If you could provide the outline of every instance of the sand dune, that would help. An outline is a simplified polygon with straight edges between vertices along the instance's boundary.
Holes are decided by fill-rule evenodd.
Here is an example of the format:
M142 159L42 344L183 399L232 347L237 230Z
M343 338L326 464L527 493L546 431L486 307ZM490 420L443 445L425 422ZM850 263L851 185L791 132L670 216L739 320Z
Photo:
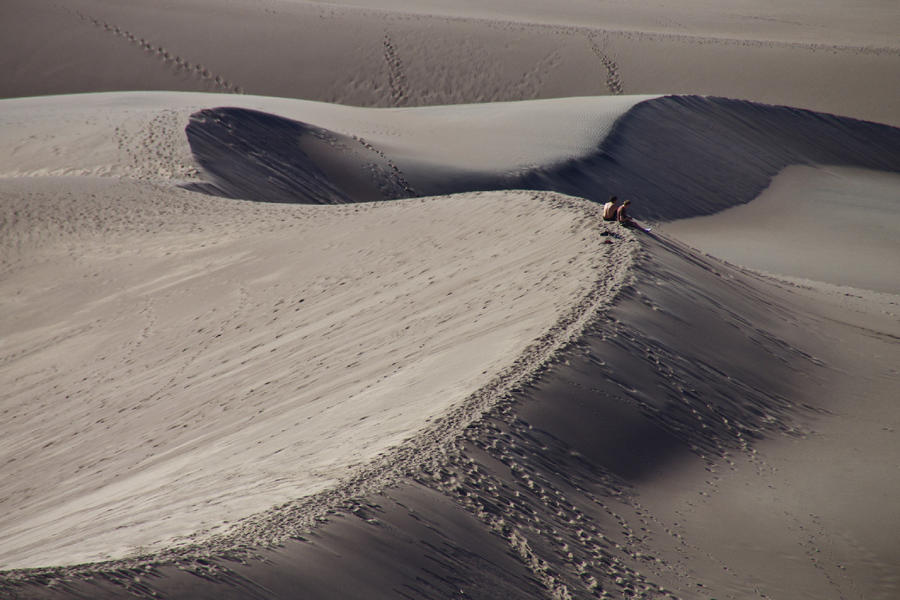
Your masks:
M898 374L900 138L898 12L884 2L619 2L450 2L194 0L147 2L7 0L0 10L0 254L0 596L15 598L635 598L897 598ZM612 194L632 199L635 217L655 222L650 236L599 220L596 202Z
M900 128L797 109L716 98L672 96L651 99L626 97L616 102L579 99L500 105L507 117L489 124L479 122L475 107L456 107L455 119L481 124L481 135L467 136L467 130L431 128L427 136L400 122L408 112L414 122L429 118L450 120L451 108L391 112L402 135L376 136L359 148L360 135L349 135L270 114L227 107L194 113L186 131L194 156L212 184L194 184L193 188L236 198L316 203L379 201L412 196L499 189L550 190L602 202L615 193L629 197L642 217L653 220L687 219L665 230L724 259L771 272L897 294L900 272L878 259L900 253L896 175L900 170ZM536 118L555 132L542 136L544 155L506 157L497 149L530 142L514 131L536 131L525 124ZM858 173L843 189L832 178L827 187L789 185L785 170L835 174ZM571 112L575 108L594 141L567 145L562 140L576 140ZM365 113L367 118L380 122L379 111Z
M4 186L5 255L3 405L12 417L5 428L4 501L0 560L5 568L88 562L164 548L183 538L222 531L236 520L329 487L459 405L474 392L527 363L522 354L583 303L597 282L613 278L626 245L604 247L588 208L547 195L468 196L330 211L314 208L267 209L133 183L47 178ZM544 340L542 352L559 341Z
M585 595L607 591L615 598L641 593L649 597L765 596L888 597L897 590L891 574L897 557L891 527L869 528L873 522L890 523L895 516L894 504L882 501L896 490L883 476L885 450L893 435L893 408L884 402L898 381L891 354L896 334L876 312L863 301L852 311L813 290L765 281L668 241L648 241L637 254L631 282L555 363L443 448L444 456L388 489L337 512L304 539L262 552L263 561L196 560L188 573L163 565L147 571L131 563L102 579L69 583L71 593L114 598L124 587L176 597L394 597L399 593L453 598L461 588L474 597ZM16 588L43 597L56 597L52 587ZM275 522L287 532L298 522L287 513Z
M900 128L792 108L697 96L586 98L397 110L364 109L292 100L240 95L152 94L108 94L5 101L3 175L128 175L133 177L212 181L207 191L246 199L318 203L369 201L480 190L511 189L550 190L600 201L615 193L637 200L644 218L667 220L705 215L745 203L759 196L781 170L792 165L850 166L894 172L900 170ZM201 108L227 102L226 108ZM47 144L56 149L48 157Z
M900 185L900 176L895 172L872 171L832 166L795 166L783 170L758 198L746 205L735 207L710 216L676 221L663 227L664 231L715 256L760 270L805 279L895 294L900 293L900 265L883 258L900 255L900 236L897 195Z
M900 128L796 109L717 98L670 96L662 98L576 99L495 105L506 116L497 120L485 109L472 106L394 112L385 120L377 110L363 113L370 122L394 121L396 129L389 135L376 135L361 143L361 134L336 132L320 126L241 108L222 108L195 113L185 131L198 164L214 179L210 191L240 198L316 203L341 203L492 189L543 189L603 201L616 192L639 202L645 218L667 220L708 214L754 200L785 166L805 164L862 167L887 171L900 171ZM508 156L503 148L539 147L539 151ZM471 130L454 125L462 120ZM466 135L476 128L481 134Z
M197 166L188 143L201 143L204 129L212 130L215 123L194 125L191 138L184 138L192 114L224 106L268 113L273 128L310 126L326 130L338 138L354 138L349 147L340 148L357 170L369 161L403 160L405 171L422 171L424 176L434 171L480 173L482 177L508 172L518 172L537 165L552 164L591 152L606 137L619 115L647 97L622 97L566 98L540 101L427 107L404 110L377 110L283 98L220 94L147 92L143 93L107 93L4 100L0 121L3 125L2 174L6 177L45 175L125 175L138 178L191 179ZM262 140L247 136L253 153L267 152ZM234 136L242 136L239 120ZM437 185L438 176L431 176L431 186ZM234 157L251 158L236 152Z
M0 97L120 90L171 90L242 93L298 98L363 106L416 106L616 94L705 94L793 106L900 125L896 78L900 63L896 9L873 0L851 8L792 2L762 9L757 4L693 2L663 7L646 4L568 2L549 8L530 3L509 12L507 3L468 3L427 14L429 5L372 4L368 7L290 0L268 0L263 4L232 0L187 0L174 5L73 0L62 5L43 0L7 0L3 6L0 64L7 76L0 80Z

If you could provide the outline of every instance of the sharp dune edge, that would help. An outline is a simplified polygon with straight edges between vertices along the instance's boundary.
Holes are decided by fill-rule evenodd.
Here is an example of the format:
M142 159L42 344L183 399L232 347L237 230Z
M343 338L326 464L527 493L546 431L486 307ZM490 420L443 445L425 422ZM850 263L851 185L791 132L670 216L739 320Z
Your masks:
M577 106L583 112L582 129L595 130L595 146L580 153L573 143L567 155L497 165L482 158L480 169L445 158L430 158L430 147L451 133L437 130L404 148L398 142L381 144L389 149L373 157L351 158L355 137L343 136L312 124L301 123L265 113L230 107L194 113L185 132L200 166L216 179L209 191L240 198L322 204L391 199L416 194L450 193L475 189L538 189L558 191L604 203L617 189L628 189L632 199L647 204L641 209L645 218L669 220L711 214L755 199L784 167L797 164L863 167L891 172L900 170L900 128L808 111L718 98L673 96L649 99L635 98L620 106L613 124L603 127L609 105L591 115L589 98L546 102L545 119L555 121ZM505 111L522 117L483 125L482 129L499 133L514 127L524 129L529 119L536 117L534 108L511 105ZM467 159L485 148L484 140L476 139L460 154ZM556 129L553 137L562 138L563 131ZM366 186L360 179L375 180Z
M873 1L848 9L837 3L679 3L487 3L475 8L434 0L411 7L387 0L340 2L189 0L177 3L11 2L0 8L0 143L0 596L14 598L895 598L900 592L898 536L900 341L900 120L896 10ZM597 203L614 194L633 200L632 214L654 226L650 235L601 220Z
M334 211L313 208L269 211L135 185L51 180L31 186L10 209L17 217L5 255L25 254L4 280L8 324L5 402L40 397L40 406L12 408L5 441L16 460L8 464L5 485L12 498L3 524L6 567L88 562L164 548L180 538L212 534L255 512L327 489L434 421L470 420L489 399L468 400L463 415L451 419L447 414L478 389L480 397L524 376L573 333L570 329L596 301L596 286L615 287L628 260L626 245L604 248L597 231L596 208L546 194L476 195L403 202ZM421 461L455 428L445 424L427 437L436 439L419 450ZM55 199L73 193L85 196L76 213ZM31 443L37 434L50 440L38 450ZM398 461L396 452L380 461L389 469Z

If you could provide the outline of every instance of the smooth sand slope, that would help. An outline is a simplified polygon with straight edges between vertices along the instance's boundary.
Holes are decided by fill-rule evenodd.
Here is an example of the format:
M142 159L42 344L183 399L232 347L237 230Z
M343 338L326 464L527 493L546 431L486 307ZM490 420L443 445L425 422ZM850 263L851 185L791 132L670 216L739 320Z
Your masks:
M324 158L335 163L332 174L346 187L349 177L374 179L398 176L390 172L401 166L400 176L427 193L433 188L472 189L471 179L497 182L503 175L515 175L538 166L549 166L595 151L622 113L651 96L564 98L540 101L459 105L397 110L362 108L291 99L229 94L134 92L130 93L104 93L4 100L0 122L3 126L2 175L6 177L53 175L93 175L186 181L199 179L191 143L195 152L213 150L229 158L226 165L221 157L208 161L208 168L225 172L257 158L274 172L280 167L276 159L297 161L305 156L298 149L315 156L319 169L327 169ZM212 139L215 148L198 147L210 134L221 135L217 112L204 124L204 115L220 107L238 114L231 139ZM359 197L350 190L345 201L392 198L371 183L361 187L373 188L368 197ZM258 125L241 114L258 115L269 120ZM186 132L194 114L194 127Z
M796 0L787 3L727 2L651 3L570 1L547 6L536 3L415 3L325 3L288 0L187 0L180 2L116 3L99 0L71 0L61 5L47 0L7 0L0 8L0 97L120 90L172 90L233 92L299 98L365 106L410 106L617 94L706 94L788 105L900 125L900 100L897 91L900 51L896 35L900 22L896 6L875 0L849 5L832 0L825 5Z
M446 413L513 366L527 349L587 298L596 281L614 276L614 262L586 209L548 196L517 194L457 197L334 209L239 204L182 191L104 180L43 178L5 182L3 312L4 501L0 558L5 568L87 562L164 548L180 539L221 531L240 518L328 488Z
M762 280L670 242L650 240L643 245L632 268L633 280L554 364L443 448L444 456L384 491L336 512L312 532L245 563L205 558L175 567L125 565L101 578L47 586L35 584L10 588L29 597L118 597L126 589L186 598L395 597L499 597L630 597L669 598L745 597L889 598L896 594L895 504L896 480L884 478L896 456L896 337L900 331L870 302ZM879 308L897 311L896 297ZM45 582L65 574L57 571L36 580Z
M832 166L792 166L781 172L759 198L748 204L732 208L710 216L676 221L663 227L664 231L711 254L738 264L773 273L894 294L900 293L900 264L890 258L900 256L900 173L871 171Z
M0 595L19 598L158 596L178 598L894 598L898 596L898 374L900 139L898 9L882 2L610 2L424 3L203 0L141 2L10 0L0 7L0 138ZM633 199L635 217L655 220L653 236L598 221L595 203L611 194Z
M279 541L328 505L315 497L355 480L356 493L432 455L511 382L527 374L578 329L574 323L621 278L627 262L627 244L604 245L595 204L556 199L545 192L489 194L330 208L238 202L182 189L205 188L189 144L191 116L222 101L239 101L243 111L265 109L329 126L344 140L322 152L293 151L304 160L287 167L273 157L274 141L295 139L275 129L258 150L235 145L225 159L203 159L209 173L242 174L234 155L282 174L316 169L324 187L335 177L347 203L392 196L360 197L359 188L379 195L384 172L401 179L396 158L421 190L450 170L494 179L539 164L553 164L596 149L618 116L643 98L597 98L395 111L353 108L294 100L179 93L115 93L3 101L4 319L7 447L3 566L8 569L118 559L207 541L218 533L232 536L225 545ZM295 499L307 502L298 524L273 529L267 516L248 526L234 523ZM422 444L420 429L436 430L412 459L398 459L400 443ZM269 179L251 179L244 170L245 188L265 201ZM455 189L471 189L469 174ZM325 176L322 158L334 158ZM361 185L347 187L353 172Z

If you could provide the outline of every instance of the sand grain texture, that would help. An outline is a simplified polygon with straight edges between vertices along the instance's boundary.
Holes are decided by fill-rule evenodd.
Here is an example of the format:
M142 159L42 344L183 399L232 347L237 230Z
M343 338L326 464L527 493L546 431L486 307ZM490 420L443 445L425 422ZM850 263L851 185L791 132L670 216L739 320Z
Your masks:
M5 185L5 255L13 260L4 277L4 410L7 415L5 480L4 567L10 568L103 560L163 547L182 537L223 531L231 522L274 505L321 491L443 414L491 380L585 296L605 270L610 256L596 235L596 222L548 197L520 194L469 196L335 209L245 204L124 182L45 178L25 186Z
M145 2L7 0L0 5L0 482L0 596L14 598L399 598L890 599L898 597L898 444L900 188L900 11L889 1L810 0L483 2L168 0ZM598 204L613 194L633 200L632 215L654 226L649 236L598 220Z

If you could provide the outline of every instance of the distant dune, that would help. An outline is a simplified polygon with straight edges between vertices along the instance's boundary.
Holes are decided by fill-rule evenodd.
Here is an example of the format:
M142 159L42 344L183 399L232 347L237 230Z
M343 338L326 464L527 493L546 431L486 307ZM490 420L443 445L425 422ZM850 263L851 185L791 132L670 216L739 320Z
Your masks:
M186 0L176 3L7 1L0 8L0 462L0 596L14 598L810 598L895 598L898 588L898 391L900 387L900 122L898 13L883 3L709 2L451 2ZM600 204L613 195L632 200L629 211L649 232L602 220Z
M641 202L641 213L648 218L668 220L710 214L755 199L781 170L793 164L851 166L900 172L900 129L873 123L789 108L716 98L671 96L622 104L613 127L601 127L609 102L589 104L588 98L545 102L541 113L526 104L506 106L507 115L521 114L519 119L485 123L480 133L468 143L459 129L432 130L429 136L411 134L408 124L404 137L371 140L387 152L366 145L359 137L266 113L238 108L222 108L195 113L185 131L198 164L214 178L215 191L236 198L323 204L394 199L403 197L493 189L548 189L603 202L615 192ZM551 124L558 120L563 125L547 132L560 140L567 139L569 111L576 107L582 111L582 127L594 129L595 146L542 157L531 162L468 165L471 156L492 145L483 139L489 130L502 146L517 135L505 129L525 130L535 117ZM418 109L414 124L434 112L435 121L448 112ZM458 154L449 158L441 148L453 144ZM366 119L379 122L378 112L366 112ZM549 148L563 145L546 135ZM459 110L457 118L474 118ZM395 112L394 119L401 124L403 116Z
M166 90L237 93L309 99L358 106L416 106L622 94L704 94L805 108L900 126L900 99L895 89L900 60L896 9L878 0L863 0L851 6L837 0L816 3L733 1L724 4L698 0L674 4L616 1L601 4L572 0L550 7L537 2L452 3L444 1L410 4L386 0L320 3L297 0L265 0L265 4L235 0L185 0L175 9L142 3L70 0L61 5L47 0L6 0L0 8L0 65L5 75L0 81L0 97L122 90Z

